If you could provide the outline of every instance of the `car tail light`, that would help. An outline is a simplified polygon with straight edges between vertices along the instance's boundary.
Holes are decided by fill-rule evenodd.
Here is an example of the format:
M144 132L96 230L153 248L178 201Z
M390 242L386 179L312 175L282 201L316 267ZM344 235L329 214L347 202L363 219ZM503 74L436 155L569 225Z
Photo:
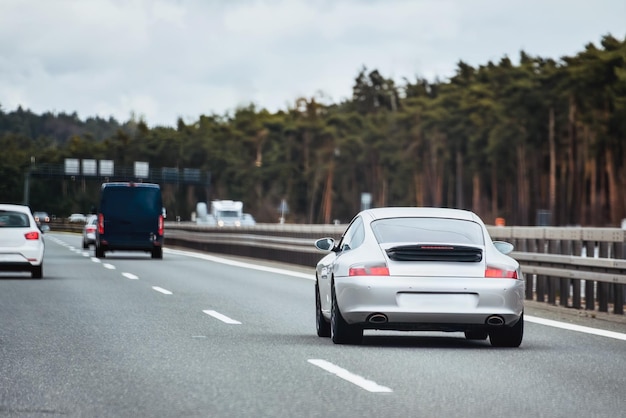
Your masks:
M159 216L158 225L158 234L159 236L163 236L164 232L164 219L162 215Z
M389 276L389 270L386 264L374 264L370 265L364 264L359 265L354 265L349 268L349 276Z
M98 228L98 233L100 234L104 234L104 216L101 212L99 215L98 213L98 224L97 222Z
M96 227L94 226L88 226L86 229L87 232L91 233L96 231Z
M487 267L485 271L485 278L499 278L518 279L517 270L508 270L492 267Z
M35 231L31 231L33 232L26 233L25 236L26 240L38 240L39 238L39 232Z

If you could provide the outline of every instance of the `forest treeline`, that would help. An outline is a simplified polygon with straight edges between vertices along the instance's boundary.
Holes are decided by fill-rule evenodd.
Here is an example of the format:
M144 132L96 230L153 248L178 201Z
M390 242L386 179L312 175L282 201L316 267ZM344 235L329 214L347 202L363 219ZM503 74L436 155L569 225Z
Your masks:
M404 79L399 83L375 70L361 69L354 80L352 98L334 104L319 96L295 99L293 106L273 113L251 104L223 115L200 115L196 122L179 120L176 127L150 127L138 117L122 123L112 119L90 118L82 122L75 114L36 114L21 108L7 112L0 110L0 201L22 202L25 173L35 164L62 164L65 158L111 159L118 166L131 166L134 161L147 161L151 167L197 168L211 173L210 186L166 187L167 212L188 220L197 202L219 198L241 200L259 222L277 222L279 204L284 198L289 207L288 222L313 223L347 222L361 207L361 193L371 193L373 206L433 206L472 209L490 224L497 217L504 217L508 225L536 225L538 212L551 214L551 225L618 226L626 214L626 40L606 34L597 45L589 42L577 55L552 59L521 53L516 63L507 57L475 67L459 61L453 76L444 80ZM30 178L30 206L64 215L89 210L100 184L77 185L68 180Z

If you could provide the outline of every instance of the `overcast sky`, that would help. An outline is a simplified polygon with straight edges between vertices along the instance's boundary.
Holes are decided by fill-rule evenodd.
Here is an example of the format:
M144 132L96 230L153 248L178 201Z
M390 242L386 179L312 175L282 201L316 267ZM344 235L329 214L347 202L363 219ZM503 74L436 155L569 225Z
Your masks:
M128 120L132 112L144 118L148 124L174 126L179 117L190 123L203 114L224 114L251 103L274 112L292 106L297 98L323 95L328 103L350 98L354 79L363 66L401 82L404 77L414 80L416 76L446 79L452 75L459 59L475 66L509 55L516 63L520 50L547 58L575 55L589 42L598 44L602 36L609 33L623 40L626 35L626 0L67 0L0 0L0 106L5 112L14 110L20 105L35 112L77 112L82 119L92 116L114 117L121 122Z

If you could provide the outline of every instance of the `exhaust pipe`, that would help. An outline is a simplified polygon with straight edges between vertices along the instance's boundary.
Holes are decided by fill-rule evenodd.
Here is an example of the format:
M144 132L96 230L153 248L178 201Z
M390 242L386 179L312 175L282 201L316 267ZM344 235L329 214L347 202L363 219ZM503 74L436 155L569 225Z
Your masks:
M493 326L503 326L505 323L505 321L501 316L497 315L492 315L487 318L486 321L487 324Z
M368 319L369 324L370 323L377 324L383 324L388 322L388 320L387 316L381 313L375 313L371 315L370 315Z

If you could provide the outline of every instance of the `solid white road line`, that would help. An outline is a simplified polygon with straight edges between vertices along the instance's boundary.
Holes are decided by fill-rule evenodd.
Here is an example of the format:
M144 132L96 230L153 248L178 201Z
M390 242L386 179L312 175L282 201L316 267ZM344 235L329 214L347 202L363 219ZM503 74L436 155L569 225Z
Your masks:
M139 278L139 277L131 273L125 272L121 274L127 278L133 280L138 280Z
M278 268L257 265L213 256L209 255L177 250L165 249L167 253L183 255L228 265L252 269L284 275L288 275L311 280L315 280L315 275L304 273L291 271Z
M595 335L626 341L626 334L583 326L556 321L532 316L528 316L524 315L524 320L530 322L543 325L574 331Z
M233 324L237 325L238 324L242 324L242 323L236 320L230 318L213 310L203 310L204 313L217 319L225 323L229 324Z
M162 287L153 286L152 289L163 294L168 295L172 295L173 293L171 291L161 288Z
M387 387L379 385L377 383L360 376L352 373L334 364L322 359L309 359L308 362L333 374L370 392L383 393L389 393L394 391Z

